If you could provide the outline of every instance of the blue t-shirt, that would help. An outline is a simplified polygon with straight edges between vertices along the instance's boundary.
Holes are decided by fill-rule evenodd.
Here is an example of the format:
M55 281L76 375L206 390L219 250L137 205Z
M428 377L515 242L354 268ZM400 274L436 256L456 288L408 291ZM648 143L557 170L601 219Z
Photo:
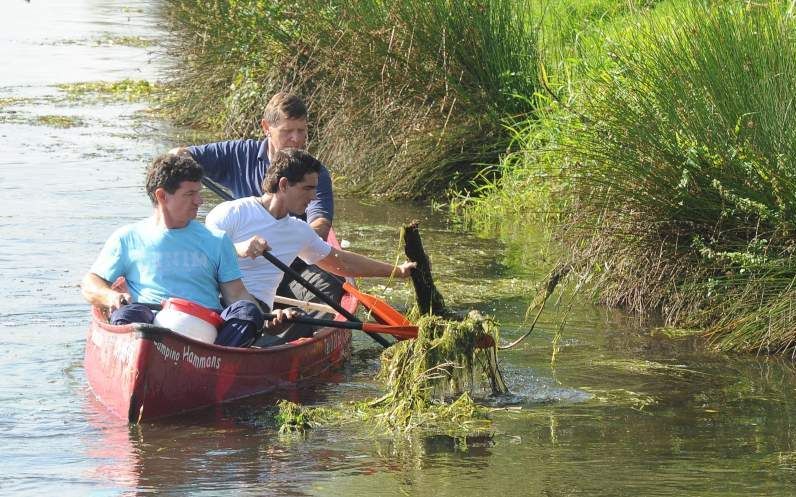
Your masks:
M268 156L268 139L260 141L252 140L234 140L187 147L190 154L203 168L206 176L228 188L236 198L242 198L262 195L262 181L270 162ZM321 165L317 189L316 200L310 202L306 210L306 219L309 223L319 218L333 219L334 207L331 177L326 167Z
M117 229L106 242L89 271L112 283L121 275L126 278L129 291L135 302L159 304L166 298L177 297L193 301L211 309L221 310L219 283L225 283L241 278L236 252L230 239L221 231L212 231L193 219L185 228L169 229L158 226L152 217Z

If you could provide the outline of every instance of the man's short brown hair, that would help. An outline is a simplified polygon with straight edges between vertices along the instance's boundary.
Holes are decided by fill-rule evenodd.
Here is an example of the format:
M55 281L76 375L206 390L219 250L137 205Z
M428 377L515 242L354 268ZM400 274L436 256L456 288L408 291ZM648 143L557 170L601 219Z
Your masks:
M186 154L164 154L155 158L153 162L148 166L146 174L146 191L153 205L157 205L157 200L155 196L155 191L159 188L163 188L169 193L174 193L183 181L201 181L204 175L202 167L190 156Z
M303 150L292 148L288 148L277 151L273 159L266 172L262 185L263 191L267 193L276 193L278 189L279 180L284 177L291 185L301 181L306 174L315 173L319 173L321 168L321 163L310 154Z
M301 98L294 94L286 92L279 92L272 97L267 104L263 114L263 119L267 122L269 126L279 126L282 119L306 119L308 114L307 107Z

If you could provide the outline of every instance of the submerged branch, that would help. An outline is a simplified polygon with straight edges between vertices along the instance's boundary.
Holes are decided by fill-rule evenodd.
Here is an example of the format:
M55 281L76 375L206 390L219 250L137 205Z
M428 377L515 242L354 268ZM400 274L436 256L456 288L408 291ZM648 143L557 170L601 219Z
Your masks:
M417 267L411 271L411 277L415 292L419 310L422 315L429 314L440 316L446 316L450 314L445 307L444 298L435 286L431 272L431 263L423 247L419 229L419 222L415 220L408 225L402 228L402 236L405 246L405 254L410 261L417 263Z

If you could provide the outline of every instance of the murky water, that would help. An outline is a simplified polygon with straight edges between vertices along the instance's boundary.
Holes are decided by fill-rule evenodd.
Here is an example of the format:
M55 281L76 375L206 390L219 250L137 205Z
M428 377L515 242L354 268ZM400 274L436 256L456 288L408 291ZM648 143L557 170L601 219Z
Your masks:
M502 354L502 361L518 403L495 412L492 431L460 441L445 436L392 438L372 433L366 426L315 430L303 438L280 438L268 422L270 398L257 398L167 422L131 427L109 416L87 390L82 361L88 312L76 285L113 227L149 214L149 206L142 189L143 167L154 155L176 144L175 131L143 113L144 104L67 98L53 84L130 78L157 80L164 58L153 48L127 46L159 37L156 3L106 0L4 0L0 20L0 327L0 494L5 495L266 495L607 495L793 495L796 481L794 366L783 359L706 355L687 341L667 341L616 312L576 305L559 340L555 366L549 361L557 333L552 313L543 318L537 331L518 347ZM534 247L518 249L458 231L439 213L412 206L348 200L340 202L338 232L358 250L384 258L397 255L397 227L414 217L421 220L425 243L433 258L439 286L455 309L477 308L496 315L504 322L504 339L516 338L536 275ZM303 391L299 400L320 405L374 395L378 348L365 337L356 337L354 358L335 382ZM381 281L366 283L402 307L409 299L410 289Z

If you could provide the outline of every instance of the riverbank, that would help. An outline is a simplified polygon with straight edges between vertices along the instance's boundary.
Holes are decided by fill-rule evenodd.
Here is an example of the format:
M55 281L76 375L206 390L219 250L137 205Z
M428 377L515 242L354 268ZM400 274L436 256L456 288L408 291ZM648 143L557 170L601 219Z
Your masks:
M600 302L661 320L668 326L701 330L709 346L719 350L791 353L796 335L791 326L794 276L792 233L796 193L792 101L794 87L794 2L576 1L504 0L449 2L311 2L298 7L252 0L209 5L193 0L169 0L169 20L182 35L171 48L182 68L172 79L168 110L182 122L218 131L225 136L253 136L262 103L275 90L287 88L307 96L314 126L313 151L332 167L338 191L361 192L444 202L466 224L495 233L495 227L540 225L553 245L545 252L568 254L548 262L572 264Z
M540 218L533 213L545 211L550 233L571 255L568 260L591 278L599 302L663 320L668 326L701 330L708 346L718 350L792 354L795 335L792 324L793 286L796 269L793 257L794 169L793 154L796 138L789 106L796 83L793 70L794 32L793 4L754 5L729 2L713 7L693 6L674 11L661 4L621 36L610 36L610 62L597 72L583 71L581 93L567 93L567 108L561 95L548 107L545 119L527 125L522 150L504 160L501 179L481 188L482 198L464 200L463 215L484 225L504 224L506 218Z

